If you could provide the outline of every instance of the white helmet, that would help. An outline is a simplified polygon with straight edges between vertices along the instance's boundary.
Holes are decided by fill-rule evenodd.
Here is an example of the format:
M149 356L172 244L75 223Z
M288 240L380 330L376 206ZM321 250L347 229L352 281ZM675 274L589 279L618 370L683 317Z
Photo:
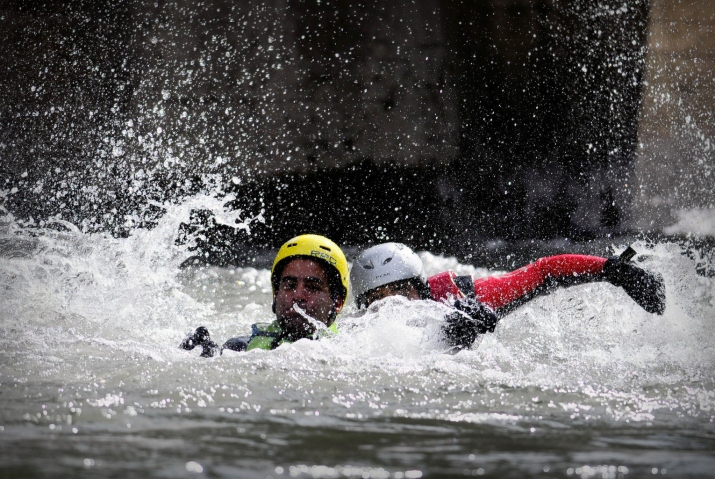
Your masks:
M362 295L375 288L398 281L410 279L415 279L426 288L426 278L422 262L418 255L404 244L391 242L374 246L364 251L354 260L350 274L350 283L358 304Z

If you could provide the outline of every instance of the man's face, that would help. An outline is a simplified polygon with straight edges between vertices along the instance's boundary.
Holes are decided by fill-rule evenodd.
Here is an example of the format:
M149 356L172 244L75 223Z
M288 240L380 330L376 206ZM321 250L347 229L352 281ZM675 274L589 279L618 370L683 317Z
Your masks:
M397 296L395 295L403 296L411 300L416 300L420 299L420 295L414 285L405 281L397 281L374 289L369 291L365 294L365 300L367 307L374 302L389 296Z
M283 269L274 298L277 320L285 332L296 337L306 337L313 333L315 329L293 306L297 305L309 316L328 325L331 319L331 313L342 304L339 299L337 303L331 297L327 276L320 263L309 259L298 258L293 260Z

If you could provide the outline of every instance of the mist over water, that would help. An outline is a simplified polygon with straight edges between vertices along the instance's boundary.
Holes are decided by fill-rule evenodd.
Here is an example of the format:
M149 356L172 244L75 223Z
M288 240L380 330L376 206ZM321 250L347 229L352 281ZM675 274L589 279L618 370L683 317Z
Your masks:
M446 308L433 302L388 298L360 314L349 306L340 319L340 334L315 341L304 340L269 352L231 353L207 360L177 347L185 335L199 325L207 326L217 343L249 331L251 323L272 320L269 270L249 267L179 267L191 252L174 241L178 226L197 205L221 215L226 200L203 195L168 209L155 229L137 229L127 238L82 233L67 223L55 229L23 229L6 213L0 230L0 391L0 440L6 453L2 468L7 472L26 471L29 476L114 474L129 470L151 477L192 475L199 469L211 475L318 477L407 477L411 474L463 474L465 470L507 476L552 472L583 477L637 477L664 469L679 478L710 474L714 441L715 293L713 278L696 274L696 263L678 243L635 243L638 264L664 275L668 298L664 316L651 315L640 309L622 290L601 282L559 290L530 302L501 320L495 333L485 335L477 347L452 355L439 338L439 325ZM423 251L428 275L448 269L477 276L496 273ZM31 459L39 453L53 460L40 463ZM253 218L237 218L248 229ZM613 244L615 254L627 245Z

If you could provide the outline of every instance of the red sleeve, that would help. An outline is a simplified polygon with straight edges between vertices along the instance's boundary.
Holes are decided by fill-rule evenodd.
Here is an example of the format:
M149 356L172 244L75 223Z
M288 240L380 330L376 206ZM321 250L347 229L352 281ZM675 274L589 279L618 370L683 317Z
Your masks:
M503 275L484 278L474 280L474 286L477 299L494 309L504 307L530 293L543 284L549 278L555 279L588 275L596 275L602 272L606 258L591 256L568 254L542 258L533 263L509 273Z
M456 274L452 271L447 271L428 278L427 282L428 282L432 299L439 302L450 301L465 296L460 290L454 280Z

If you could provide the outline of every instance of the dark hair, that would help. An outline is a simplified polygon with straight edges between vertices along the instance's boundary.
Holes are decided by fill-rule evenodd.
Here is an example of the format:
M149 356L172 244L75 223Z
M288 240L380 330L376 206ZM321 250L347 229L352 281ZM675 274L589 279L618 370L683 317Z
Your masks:
M407 281L411 281L413 285L420 295L420 299L426 300L431 298L431 291L428 282L420 278L412 278Z
M418 277L395 281L378 287L393 286L391 285L397 286L408 285L413 287L418 293L421 299L431 299L431 291L427 282ZM358 308L367 307L367 294L377 288L373 288L358 296L355 300Z

